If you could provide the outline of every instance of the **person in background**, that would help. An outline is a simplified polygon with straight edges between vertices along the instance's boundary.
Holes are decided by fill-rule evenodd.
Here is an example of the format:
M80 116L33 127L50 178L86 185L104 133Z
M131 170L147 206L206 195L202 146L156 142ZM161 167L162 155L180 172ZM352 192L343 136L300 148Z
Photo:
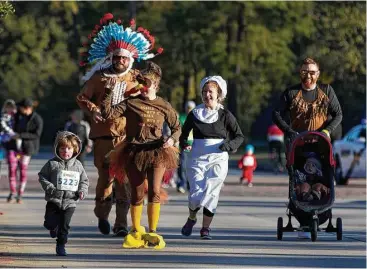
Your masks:
M83 120L84 118L84 114L82 110L74 110L71 115L71 121L68 121L65 125L64 130L71 132L77 135L82 142L82 147L81 152L77 157L77 158L82 164L84 167L84 162L86 155L92 151L93 144L93 140L89 139L90 130L90 126L88 122Z
M7 156L9 173L10 193L7 199L8 202L12 202L16 193L17 193L17 203L22 203L22 197L24 193L27 181L27 176L28 166L32 155L38 154L39 149L40 139L43 129L43 119L38 113L34 111L34 104L33 100L29 98L26 98L18 103L18 111L14 117L14 130L15 134L7 144ZM18 163L20 167L20 183L17 191L16 187L16 178Z
M279 128L276 124L271 124L273 125L270 125L267 131L267 138L269 145L269 159L275 161L275 166L274 168L276 172L283 172L283 162L282 157L284 145L284 134Z
M178 180L176 188L177 192L184 193L186 192L186 188L189 189L189 186L186 173L186 161L188 157L189 152L184 150L181 150L180 157L180 162L177 173L178 173ZM179 118L181 126L183 126L187 118L187 116L196 105L194 101L187 101L185 105L185 113L180 113ZM193 142L193 132L191 131L188 138L187 143L191 146Z
M14 117L17 110L15 101L11 99L9 99L4 102L1 112L0 125L0 144L6 143L10 141L11 139L15 134L14 129L13 131L14 125Z
M6 150L6 145L11 139L15 134L14 129L13 131L14 125L14 117L17 110L15 101L11 99L9 99L4 102L1 112L0 121L0 179L2 175L3 161L5 156L7 155Z
M254 147L251 145L247 145L245 149L245 153L239 161L238 163L238 167L243 170L242 171L242 176L239 181L243 184L247 184L248 187L253 187L253 182L252 184L253 176L253 172L256 170L257 164L256 156L254 154Z

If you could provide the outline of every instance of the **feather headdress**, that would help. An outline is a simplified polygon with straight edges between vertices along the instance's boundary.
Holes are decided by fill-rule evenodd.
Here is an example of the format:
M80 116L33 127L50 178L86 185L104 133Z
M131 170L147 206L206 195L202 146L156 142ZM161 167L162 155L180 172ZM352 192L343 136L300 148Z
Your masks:
M131 64L136 59L137 61L150 59L163 52L163 48L159 48L155 54L151 52L155 44L155 38L151 35L149 31L141 27L136 30L135 20L131 19L129 27L124 28L120 19L115 22L114 17L111 13L107 13L100 19L100 24L95 26L94 30L89 35L87 39L91 41L83 44L87 51L82 52L81 54L84 59L80 62L80 66L91 66L92 68L83 79L86 80L90 78L96 70L110 66L112 62L112 57L115 52L122 53L121 55L126 56L131 58Z

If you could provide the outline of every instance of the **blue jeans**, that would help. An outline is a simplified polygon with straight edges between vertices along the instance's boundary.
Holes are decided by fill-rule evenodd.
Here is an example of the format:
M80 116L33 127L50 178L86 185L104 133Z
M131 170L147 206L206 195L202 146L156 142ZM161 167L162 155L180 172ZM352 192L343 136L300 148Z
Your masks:
M189 152L183 151L182 151L180 155L180 163L178 169L178 177L177 188L181 187L187 189L185 188L189 189L189 187L186 175L186 163L188 156Z

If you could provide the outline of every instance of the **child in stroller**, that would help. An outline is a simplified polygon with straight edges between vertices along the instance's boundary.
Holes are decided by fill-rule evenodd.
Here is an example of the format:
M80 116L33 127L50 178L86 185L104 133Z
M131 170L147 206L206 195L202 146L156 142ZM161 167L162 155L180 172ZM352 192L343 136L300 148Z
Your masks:
M278 217L277 236L278 240L282 240L283 232L290 232L297 231L301 234L310 233L312 241L316 241L317 236L317 232L321 230L319 226L329 220L327 227L323 229L327 232L337 232L337 239L342 240L342 220L338 217L335 229L332 224L332 207L335 198L334 181L334 169L335 163L333 157L332 146L329 140L324 134L317 132L305 132L298 135L293 142L287 156L287 164L289 175L289 200L287 210L288 224L283 228L283 217ZM293 228L291 221L292 215L299 222L300 228Z
M295 171L295 180L296 184L295 189L297 195L297 199L301 201L305 201L309 202L314 201L319 201L328 195L330 191L329 188L324 185L323 178L322 166L321 162L316 153L311 152L306 154L307 158L304 165L302 169L298 170L297 168Z

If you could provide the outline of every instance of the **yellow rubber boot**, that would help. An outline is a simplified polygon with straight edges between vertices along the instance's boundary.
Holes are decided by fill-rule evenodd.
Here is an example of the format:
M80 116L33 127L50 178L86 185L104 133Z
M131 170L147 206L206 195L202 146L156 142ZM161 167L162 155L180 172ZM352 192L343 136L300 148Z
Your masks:
M148 203L147 209L149 228L149 232L156 232L159 219L160 215L160 203Z
M131 217L132 221L132 228L128 235L124 238L123 247L124 248L143 248L147 246L147 242L144 241L142 237L145 233L145 228L140 225L142 212L143 208L143 204L135 206L131 205L130 210Z
M166 244L162 236L158 235L156 232L157 227L160 215L160 203L148 203L147 212L148 212L149 232L149 233L143 235L142 238L146 243L148 247L154 247L154 249L160 249L165 248Z
M139 231L141 224L140 226L142 213L143 208L143 204L140 205L134 205L136 206L131 205L130 210L131 217L132 223L132 230Z

